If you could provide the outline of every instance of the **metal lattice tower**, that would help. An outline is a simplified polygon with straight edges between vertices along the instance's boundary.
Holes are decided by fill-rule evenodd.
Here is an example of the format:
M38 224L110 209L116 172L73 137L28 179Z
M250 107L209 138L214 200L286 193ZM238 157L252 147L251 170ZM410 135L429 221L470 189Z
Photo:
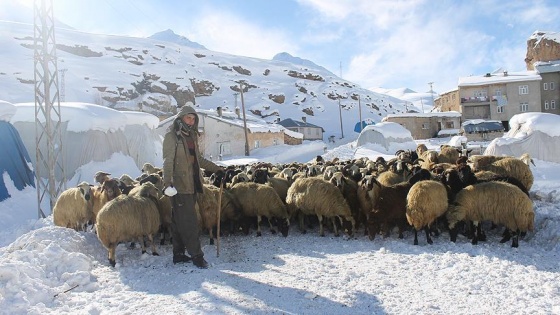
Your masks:
M59 70L60 74L60 100L61 102L65 102L65 72L69 69L64 68Z
M55 34L52 0L34 0L34 65L35 99L36 153L36 167L35 171L37 186L38 212L40 218L46 217L43 203L48 195L50 208L52 212L57 197L66 186L66 178L63 167L63 150L61 132L61 118L59 94Z

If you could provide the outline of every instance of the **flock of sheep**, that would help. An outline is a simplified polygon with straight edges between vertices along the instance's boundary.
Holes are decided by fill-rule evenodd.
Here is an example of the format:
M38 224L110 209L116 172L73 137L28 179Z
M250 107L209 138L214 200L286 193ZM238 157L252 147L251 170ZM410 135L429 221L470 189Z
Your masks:
M398 229L399 238L403 238L403 231L413 228L414 244L418 244L417 232L424 229L427 243L433 243L431 236L445 229L454 243L458 234L463 233L471 239L473 244L487 239L480 223L488 221L505 229L501 243L512 239L512 247L519 246L519 237L534 229L534 207L528 193L534 181L529 165L533 160L526 154L519 158L475 155L468 157L469 152L444 145L439 151L429 150L422 144L414 151L399 150L391 160L363 158L345 161L338 160L326 161L320 156L308 163L275 164L263 163L230 166L224 171L205 175L204 193L198 195L197 210L201 231L210 235L210 245L214 243L215 230L219 221L223 234L240 233L249 234L251 229L256 229L256 236L262 236L261 224L269 224L272 233L280 233L286 238L292 222L297 222L300 232L304 233L315 224L319 224L319 234L324 237L326 229L338 236L342 231L353 237L360 228L373 241L377 235L389 236L394 227ZM161 193L164 188L160 169L146 162L142 175L134 179L125 174L116 179L101 171L95 175L96 186L84 182L63 192L59 197L53 209L53 220L55 225L83 231L91 227L107 250L110 264L115 267L117 244L127 242L137 242L141 245L142 253L146 252L145 238L150 242L152 255L158 255L154 239L158 234L162 246L170 235L172 209L170 197Z

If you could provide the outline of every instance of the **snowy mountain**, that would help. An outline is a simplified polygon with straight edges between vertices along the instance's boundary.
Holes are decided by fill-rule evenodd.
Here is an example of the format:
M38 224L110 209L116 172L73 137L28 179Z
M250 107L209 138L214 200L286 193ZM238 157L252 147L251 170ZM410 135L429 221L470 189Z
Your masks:
M207 48L198 43L190 41L189 39L183 36L174 33L170 28L166 30L152 35L147 38L157 40L170 42L189 47L196 49L205 49Z
M360 117L379 121L388 114L405 112L407 103L397 98L368 90L340 78L323 68L311 62L284 54L277 55L275 60L264 60L211 51L169 30L156 34L150 38L144 38L91 34L68 29L56 28L57 57L61 101L76 101L96 104L118 109L146 111L159 116L167 116L175 113L176 109L191 100L200 109L214 109L220 105L225 111L241 106L239 83L243 83L243 98L246 111L269 122L290 118L301 120L304 116L308 122L323 127L326 135L341 135L341 129L338 124L332 123L333 117L348 121L343 128L345 134L350 134ZM34 102L33 35L33 25L29 24L0 21L0 58L11 61L0 71L0 99L13 103Z

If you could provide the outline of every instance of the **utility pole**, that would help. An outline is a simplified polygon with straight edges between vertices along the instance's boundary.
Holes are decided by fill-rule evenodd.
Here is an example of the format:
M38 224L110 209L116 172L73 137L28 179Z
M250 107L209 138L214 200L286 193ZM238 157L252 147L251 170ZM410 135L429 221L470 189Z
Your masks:
M341 105L340 100L340 95L338 98L339 115L340 119L341 135L341 139L344 138L343 126L342 119Z
M361 102L361 98L359 94L358 95L359 114L359 127L360 125L359 130L361 134L362 128L362 119Z
M239 84L240 90L241 100L243 115L244 130L245 138L245 156L249 156L250 154L249 148L248 135L246 117L244 99L243 88L243 84L241 81Z
M435 104L434 103L433 87L433 83L435 82L429 82L430 89L432 104L432 108Z
M48 193L51 212L54 207L57 198L66 185L66 178L63 166L63 151L61 131L61 115L59 95L54 21L52 0L34 0L34 71L35 93L35 113L36 165L35 172L39 219L46 217L42 204ZM55 179L59 175L59 182Z

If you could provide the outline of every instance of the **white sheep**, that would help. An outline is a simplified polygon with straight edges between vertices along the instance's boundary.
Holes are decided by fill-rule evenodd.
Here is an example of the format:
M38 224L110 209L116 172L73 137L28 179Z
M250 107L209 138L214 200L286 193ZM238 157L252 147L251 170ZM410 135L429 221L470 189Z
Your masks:
M456 196L452 205L450 205L446 216L449 224L451 241L456 242L457 230L456 224L460 221L468 220L473 221L476 227L482 221L489 220L496 224L502 224L508 229L514 233L512 243L512 247L518 247L518 239L520 232L532 231L534 227L534 213L532 201L524 192L517 187L508 183L496 181L497 182L486 182L468 186L461 190ZM477 244L481 233L475 233L471 244ZM509 238L505 238L500 242L505 242Z
M127 195L121 195L105 204L97 216L97 235L102 244L108 251L108 257L110 264L114 267L116 263L116 247L121 242L125 242L134 240L138 240L142 247L142 253L146 253L143 237L147 236L151 244L152 255L158 255L152 236L158 232L160 225L160 215L157 206L159 195L158 189L152 183L148 182L143 184L141 189L135 194Z
M320 228L319 234L324 237L323 218L330 218L333 223L335 235L339 235L335 222L335 218L344 219L351 224L351 227L347 228L348 234L353 235L355 228L355 221L353 217L349 206L342 193L337 187L321 178L315 177L309 177L307 178L300 178L293 183L288 190L286 201L288 206L294 212L298 210L300 230L304 233L306 232L303 222L303 215L316 215L319 221Z
M415 230L414 245L418 245L417 231L424 229L426 234L427 243L432 244L433 242L430 236L429 226L446 212L448 208L448 203L447 190L441 182L432 180L422 180L411 186L406 198L407 202L406 207L406 217L409 224L414 227Z
M87 225L92 219L92 209L93 205L91 189L91 185L86 182L82 182L76 187L70 188L62 192L58 198L53 209L53 221L55 225L63 227L71 228L77 231L84 231Z
M257 236L262 236L260 225L263 216L268 217L271 227L272 233L277 232L273 228L273 221L278 219L277 226L284 237L288 236L289 222L289 215L286 206L272 187L268 185L251 182L240 183L229 189L236 199L241 208L244 215L249 218L253 217L257 217ZM243 230L248 234L248 226Z
M153 174L162 172L162 169L158 167L156 167L150 163L146 162L148 163L144 163L141 171L145 174Z
M534 178L529 166L523 161L517 158L511 157L500 159L488 165L481 167L479 163L479 168L474 171L482 170L489 171L493 172L499 175L501 175L513 177L520 181L529 192L534 182Z

